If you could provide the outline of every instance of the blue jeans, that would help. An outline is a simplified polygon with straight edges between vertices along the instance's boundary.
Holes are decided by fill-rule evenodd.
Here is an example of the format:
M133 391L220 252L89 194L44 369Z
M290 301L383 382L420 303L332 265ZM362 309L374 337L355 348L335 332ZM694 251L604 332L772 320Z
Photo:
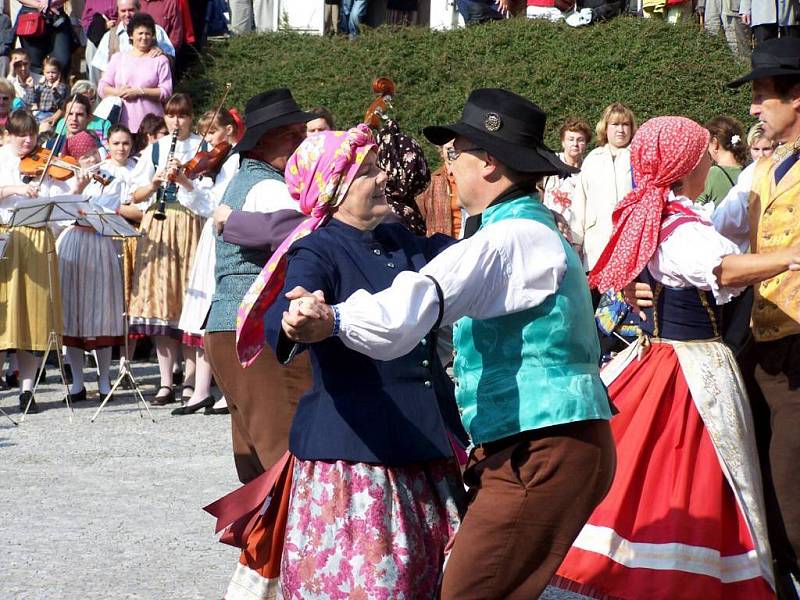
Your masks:
M339 12L339 22L338 27L340 33L347 33L352 38L356 37L359 32L359 26L365 19L369 0L341 0Z
M495 8L494 0L456 0L456 6L458 11L464 20L466 25L471 25L491 20L502 19L503 15Z

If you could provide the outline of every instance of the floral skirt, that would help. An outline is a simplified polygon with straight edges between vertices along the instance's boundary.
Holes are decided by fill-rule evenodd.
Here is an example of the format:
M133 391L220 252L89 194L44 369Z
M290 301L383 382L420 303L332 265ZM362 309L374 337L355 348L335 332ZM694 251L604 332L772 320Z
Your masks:
M444 460L395 468L358 463L296 460L281 571L281 585L284 598L297 600L361 598L373 600L423 599L436 597L447 544L456 531L459 521L456 499L460 484L455 462Z

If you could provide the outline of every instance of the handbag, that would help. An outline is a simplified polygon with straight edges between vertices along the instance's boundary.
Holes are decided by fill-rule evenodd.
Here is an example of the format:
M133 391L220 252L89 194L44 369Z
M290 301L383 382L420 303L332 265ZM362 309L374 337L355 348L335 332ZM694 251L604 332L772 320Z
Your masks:
M20 13L17 20L16 33L17 37L36 37L44 35L46 28L46 23L43 14L38 11L30 12Z

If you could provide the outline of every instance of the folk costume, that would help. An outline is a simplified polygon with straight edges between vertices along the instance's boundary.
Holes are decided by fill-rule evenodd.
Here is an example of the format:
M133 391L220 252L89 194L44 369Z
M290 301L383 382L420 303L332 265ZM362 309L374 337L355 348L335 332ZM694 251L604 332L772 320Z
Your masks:
M315 116L301 111L288 89L277 89L262 93L250 99L246 106L246 132L233 151L240 154L240 166L224 193L221 203L250 214L270 213L276 221L261 230L273 237L264 246L249 248L228 242L217 234L215 248L215 289L205 330L204 346L217 381L230 407L234 456L239 479L245 483L257 477L279 460L288 447L288 435L298 398L310 385L310 366L305 356L288 367L282 367L272 354L262 353L251 367L246 369L240 364L235 347L236 314L243 297L271 255L272 251L303 218L295 202L289 195L281 171L268 163L247 156L247 152L255 147L262 137L281 126L307 122Z
M800 486L796 464L800 443L796 434L800 419L800 272L788 271L756 284L752 316L752 325L758 359L755 376L769 409L768 417L771 428L769 447L761 449L768 461L778 509L770 531L776 563L776 577L785 580L788 572L800 579L800 509L797 502ZM751 250L757 252L770 252L800 244L800 230L796 215L800 214L800 144L789 140L786 145L776 150L771 160L761 160L756 166L749 201L749 226ZM752 72L729 85L735 87L763 78L800 75L800 39L782 37L762 42L752 53Z
M380 225L373 230L364 230L328 217L330 209L340 205L365 158L377 149L369 128L363 124L346 132L323 132L306 139L290 159L285 172L289 191L307 217L278 248L242 302L239 336L240 358L251 361L264 348L262 323L266 322L266 336L282 364L308 349L314 374L311 389L301 397L291 429L289 447L294 459L280 579L282 597L300 600L360 596L379 599L436 597L446 546L458 524L459 473L450 443L451 434L465 442L455 407L452 384L435 352L435 340L426 331L406 355L386 363L350 350L334 338L310 346L294 344L282 333L281 318L289 303L284 294L297 286L322 290L333 302L361 289L376 291L387 288L400 270L417 270L438 252L455 241L446 236L418 237L400 224ZM248 557L246 552L225 598L236 599L243 582L259 581L265 589L271 582L258 568L260 551ZM255 534L247 546L259 546Z
M432 327L454 323L456 398L463 425L474 445L463 477L472 497L457 534L444 573L441 597L448 600L458 598L535 598L543 591L572 540L609 487L614 472L614 452L608 422L612 412L598 371L599 349L594 331L590 296L579 257L557 230L553 217L534 194L534 177L573 172L542 144L546 115L530 101L504 90L482 89L471 93L459 123L423 130L430 142L441 145L461 135L515 171L532 174L528 185L512 186L466 223L466 232L475 234L443 251L417 273L405 271L397 275L390 287L376 294L362 289L332 307L340 325L336 342L380 360L392 360L413 350ZM533 251L538 260L528 260Z
M214 271L215 267L215 232L213 218L209 217L204 224L193 261L184 299L178 328L182 331L182 344L202 348L205 326L215 289ZM233 154L226 160L209 191L211 213L219 205L227 187L239 167L240 158L239 154Z
M120 243L111 238L99 235L88 223L79 221L63 231L57 240L64 326L63 345L84 350L107 347L123 343L123 282L119 259ZM122 202L127 200L132 190L125 176L135 165L135 161L128 161L128 165L121 167L108 160L101 164L100 171L106 176L112 178L106 186L92 180L82 194L93 203L111 210L117 210ZM89 149L98 147L95 138L89 133L81 132L69 139L66 146L68 152L77 158L84 155L87 151L79 144L85 140Z
M61 299L59 292L59 276L58 261L55 251L55 239L50 227L16 227L9 229L6 225L12 215L11 211L20 197L12 196L0 201L0 231L9 235L4 257L0 262L0 300L5 316L0 332L0 351L13 349L42 352L47 349L49 331L53 330L60 336L63 329ZM9 144L0 149L0 186L23 185L23 180L19 168L20 159ZM40 192L40 198L69 193L68 184L45 177ZM55 318L54 323L49 298L48 272L51 278Z
M720 308L742 289L720 287L715 271L726 255L739 254L736 246L695 213L690 199L675 196L670 187L694 170L706 154L709 133L693 121L680 117L660 117L647 122L636 132L631 147L631 160L637 187L615 208L613 237L590 275L590 284L602 291L622 289L639 274L654 288L654 306L642 326L649 334L606 365L602 375L618 413L611 422L618 453L617 473L610 491L594 512L559 569L556 584L598 598L673 600L774 598L773 579L753 421L743 381L731 350L721 341Z
M181 334L178 326L192 262L204 221L212 213L212 204L207 187L195 185L192 192L176 184L169 184L167 193L166 220L154 219L156 204L154 197L141 207L147 207L140 228L144 235L138 240L134 265L134 274L129 311L131 333L165 336L181 339ZM149 185L157 171L166 168L172 136L165 136L144 149L132 176L135 183L140 186ZM199 135L191 134L186 139L177 141L174 154L177 160L184 163L191 159L203 141Z

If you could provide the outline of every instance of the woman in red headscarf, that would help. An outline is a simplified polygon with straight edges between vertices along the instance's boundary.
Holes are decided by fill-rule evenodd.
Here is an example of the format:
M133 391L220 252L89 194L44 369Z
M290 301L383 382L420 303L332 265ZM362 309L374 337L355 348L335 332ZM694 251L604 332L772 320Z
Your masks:
M738 249L692 210L693 200L702 193L711 160L708 154L709 133L698 124L682 117L661 117L650 120L637 131L630 149L635 188L615 207L613 236L590 275L590 284L601 291L620 290L639 277L654 288L654 306L642 324L645 334L605 368L602 374L619 414L611 422L618 453L617 471L611 490L584 527L557 573L556 584L598 598L665 600L772 598L774 585L752 419L744 386L731 351L720 340L720 306L741 292L743 287L800 264L799 249L765 255L738 255Z

